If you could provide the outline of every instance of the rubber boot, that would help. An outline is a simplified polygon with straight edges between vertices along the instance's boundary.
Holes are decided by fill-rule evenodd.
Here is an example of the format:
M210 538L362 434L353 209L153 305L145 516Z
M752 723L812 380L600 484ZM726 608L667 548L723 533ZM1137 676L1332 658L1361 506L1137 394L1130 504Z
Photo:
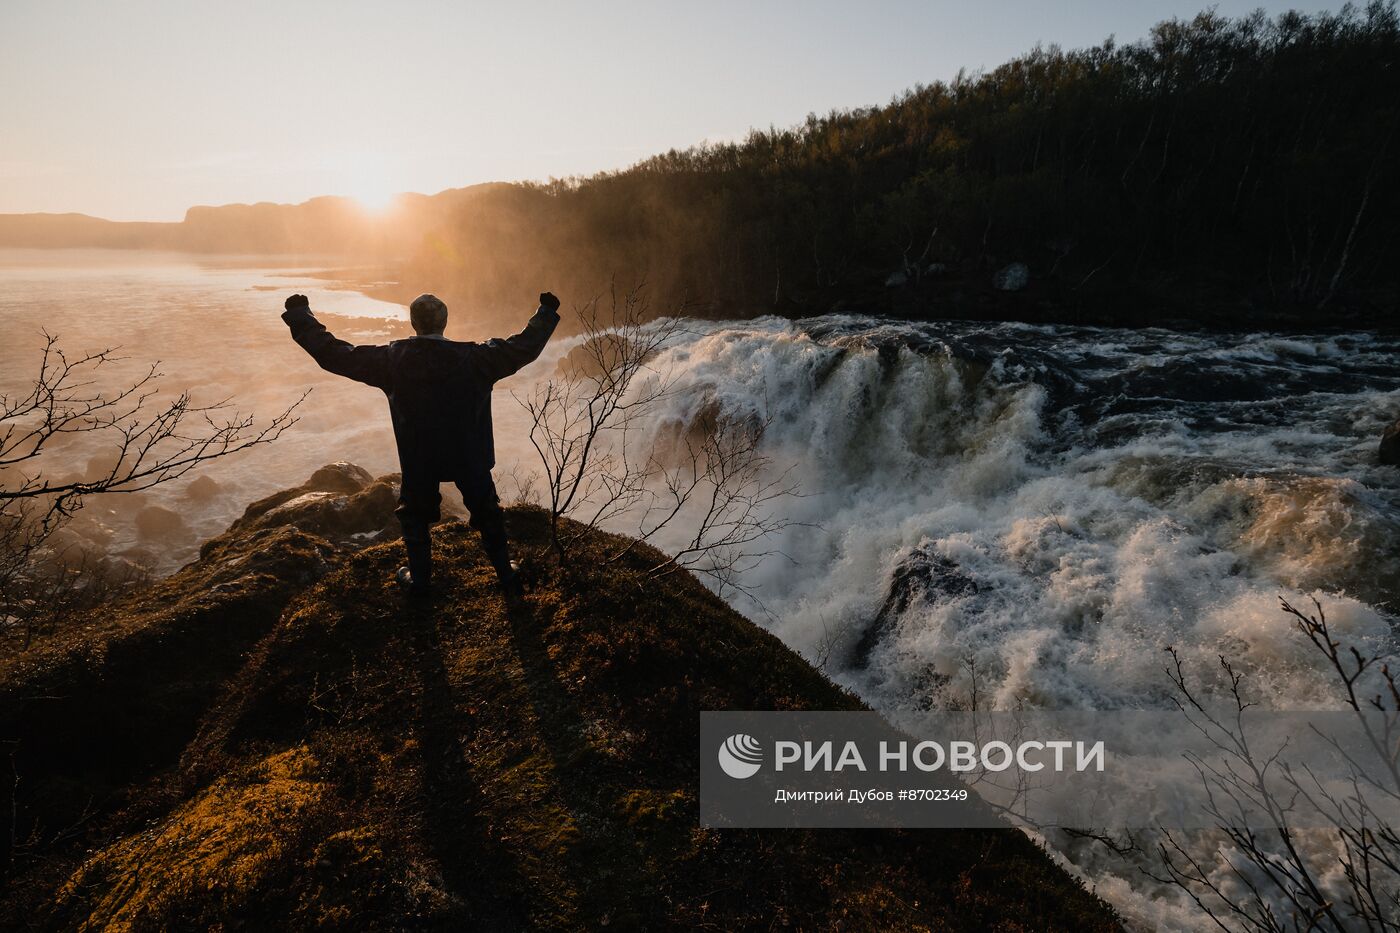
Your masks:
M494 542L487 550L487 555L497 574L499 586L506 597L512 600L522 598L524 594L524 587L517 573L516 568L510 557L508 544L504 541Z
M408 557L408 566L399 569L397 576L398 582L405 587L409 595L417 597L426 596L431 592L432 572L431 539L427 529L405 528L403 538Z

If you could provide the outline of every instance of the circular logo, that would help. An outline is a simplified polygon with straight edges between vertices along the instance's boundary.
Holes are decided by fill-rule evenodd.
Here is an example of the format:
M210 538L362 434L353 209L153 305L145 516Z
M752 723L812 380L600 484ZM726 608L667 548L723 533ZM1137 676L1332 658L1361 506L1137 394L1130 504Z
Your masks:
M759 769L762 762L762 751L760 743L750 735L740 733L731 736L719 747L718 758L722 770L731 778L743 779L753 776Z

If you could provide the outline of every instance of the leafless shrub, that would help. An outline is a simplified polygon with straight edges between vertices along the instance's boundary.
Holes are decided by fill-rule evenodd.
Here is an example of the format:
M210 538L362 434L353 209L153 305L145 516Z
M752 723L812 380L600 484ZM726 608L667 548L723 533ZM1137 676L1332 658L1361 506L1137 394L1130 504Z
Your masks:
M1400 836L1368 800L1400 801L1400 687L1387 661L1339 642L1316 598L1310 614L1281 599L1282 609L1326 662L1345 705L1356 714L1372 754L1363 762L1324 735L1347 763L1350 790L1341 794L1309 770L1277 763L1277 750L1253 744L1243 714L1252 705L1243 674L1225 657L1218 660L1228 686L1230 704L1224 714L1214 711L1199 699L1174 648L1168 673L1176 690L1179 708L1221 754L1218 764L1197 763L1214 831L1190 835L1161 830L1157 850L1162 871L1152 877L1182 889L1214 924L1224 930L1400 931ZM1329 829L1299 830L1290 826L1290 810L1302 801L1326 815ZM1368 671L1377 672L1379 691L1363 698L1357 689ZM1269 829L1248 829L1243 813L1266 814Z
M85 613L117 596L148 584L151 578L147 568L129 561L108 559L75 547L57 548L46 545L34 552L31 565L18 575L19 584L13 588L18 598L9 600L5 604L8 635L17 642L20 650L27 650L40 635L60 631ZM0 536L0 548L9 544Z
M773 510L777 502L798 492L786 473L766 479L771 462L759 450L768 423L721 422L713 412L702 415L697 427L701 440L685 439L679 464L668 467L652 457L645 486L637 504L638 518L633 542L610 559L617 560L634 549L637 542L653 541L664 529L680 520L687 529L684 545L647 572L659 577L685 568L710 578L720 593L730 589L745 590L740 578L773 551L762 542L793 523Z
M1274 741L1257 736L1246 713L1255 705L1247 676L1227 656L1217 659L1227 702L1218 706L1193 680L1176 649L1170 647L1166 672L1174 688L1176 706L1215 753L1208 758L1185 751L1201 783L1206 828L1187 831L1164 827L1125 829L1044 825L1016 807L1022 792L1032 789L1020 775L996 776L996 808L1015 823L1052 839L1063 852L1096 850L1090 861L1124 876L1136 874L1183 893L1199 913L1199 926L1231 931L1400 931L1400 834L1390 818L1400 800L1400 684L1387 658L1344 644L1333 629L1319 600L1307 612L1281 599L1281 609L1324 662L1343 704L1357 716L1360 749L1312 728L1315 736L1343 762L1342 780L1290 761ZM969 696L955 708L978 711L979 684L975 664L968 658ZM1301 829L1294 814L1307 810L1310 822ZM981 774L963 778L975 787Z
M496 484L502 500L510 506L539 505L539 500L536 486L539 474L516 463L508 471L503 471Z
M821 617L822 635L815 644L810 660L814 667L824 672L830 673L830 666L833 654L840 643L840 632L830 626L825 616Z
M966 692L959 697L945 696L946 710L965 714L972 742L979 747L994 741L1004 742L1013 747L1019 747L1026 735L1026 725L1021 716L1025 708L1020 701L1010 710L995 710L990 697L984 697L983 682L979 674L976 655L968 654L961 659L961 665L966 674ZM1030 794L1041 786L1030 773L1018 768L993 772L980 763L961 777L962 783L972 789L980 791L982 802L1008 819L1013 824L1043 833L1051 828L1032 818L1028 811Z
M577 311L584 341L561 363L560 372L526 396L515 396L532 420L529 438L542 466L545 497L551 514L551 537L556 554L563 562L567 543L560 535L560 518L590 515L582 521L590 527L630 507L640 496L645 477L644 467L630 461L625 439L629 430L671 388L668 382L649 372L648 364L679 328L677 319L662 320L649 327L644 323L645 304L639 287L620 296L612 291L610 315L603 317L596 297Z
M764 540L792 523L778 516L773 507L780 500L798 492L786 473L769 479L770 461L761 451L766 422L729 419L709 409L667 443L639 443L640 428L675 390L675 376L654 366L658 356L679 332L680 317L651 319L641 286L620 295L614 290L606 313L596 298L578 311L583 341L563 362L559 373L526 396L516 396L531 418L530 438L543 472L543 491L551 516L552 547L561 564L567 564L570 538L561 533L561 518L572 518L588 530L625 525L636 540L609 558L614 562L633 552L638 542L653 543L684 528L683 544L646 572L656 578L685 568L709 578L720 592L745 589L740 577L771 552Z
M120 361L113 347L70 359L53 335L47 333L31 388L19 395L0 395L0 616L28 648L35 633L139 577L138 571L111 568L81 556L76 560L55 545L55 535L91 496L138 492L175 480L203 463L273 441L295 422L298 401L266 423L258 424L252 416L230 410L228 400L197 406L186 391L167 401L158 395L158 363L113 390L98 385L105 368ZM106 444L111 456L97 475L78 478L57 474L54 464L62 462L63 445L79 434Z

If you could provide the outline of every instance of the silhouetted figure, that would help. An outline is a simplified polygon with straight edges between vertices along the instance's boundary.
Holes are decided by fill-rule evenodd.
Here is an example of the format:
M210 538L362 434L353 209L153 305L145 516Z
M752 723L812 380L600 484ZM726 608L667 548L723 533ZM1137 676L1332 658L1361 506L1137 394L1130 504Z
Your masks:
M420 295L410 306L410 319L417 336L381 345L355 346L336 338L314 317L304 294L287 298L283 320L289 325L293 339L325 370L382 389L388 398L402 474L398 514L408 555L408 567L399 569L398 578L413 596L429 593L432 573L430 526L440 518L440 482L454 482L460 491L474 527L508 597L519 596L522 587L511 565L503 515L491 475L495 460L491 412L492 384L537 359L559 321L559 299L547 292L540 295L540 306L520 334L483 343L448 341L443 335L447 319L447 306L433 295Z

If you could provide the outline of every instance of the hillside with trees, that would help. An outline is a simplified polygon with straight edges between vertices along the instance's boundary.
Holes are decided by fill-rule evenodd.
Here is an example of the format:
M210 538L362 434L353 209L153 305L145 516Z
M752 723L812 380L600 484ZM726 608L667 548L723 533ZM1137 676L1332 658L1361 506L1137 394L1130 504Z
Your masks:
M751 132L745 140L664 153L620 172L496 190L461 212L448 230L429 237L411 270L472 305L497 305L529 282L545 280L574 295L597 292L613 277L648 280L659 305L734 316L771 312L802 314L847 309L926 317L1024 317L1139 324L1183 316L1207 323L1392 321L1397 293L1397 123L1400 119L1400 32L1394 3L1374 3L1363 11L1228 19L1211 13L1158 25L1144 41L1072 51L1041 47L988 73L915 88L883 106L811 116L800 126ZM997 272L1023 263L1030 279L1023 291L996 288Z

